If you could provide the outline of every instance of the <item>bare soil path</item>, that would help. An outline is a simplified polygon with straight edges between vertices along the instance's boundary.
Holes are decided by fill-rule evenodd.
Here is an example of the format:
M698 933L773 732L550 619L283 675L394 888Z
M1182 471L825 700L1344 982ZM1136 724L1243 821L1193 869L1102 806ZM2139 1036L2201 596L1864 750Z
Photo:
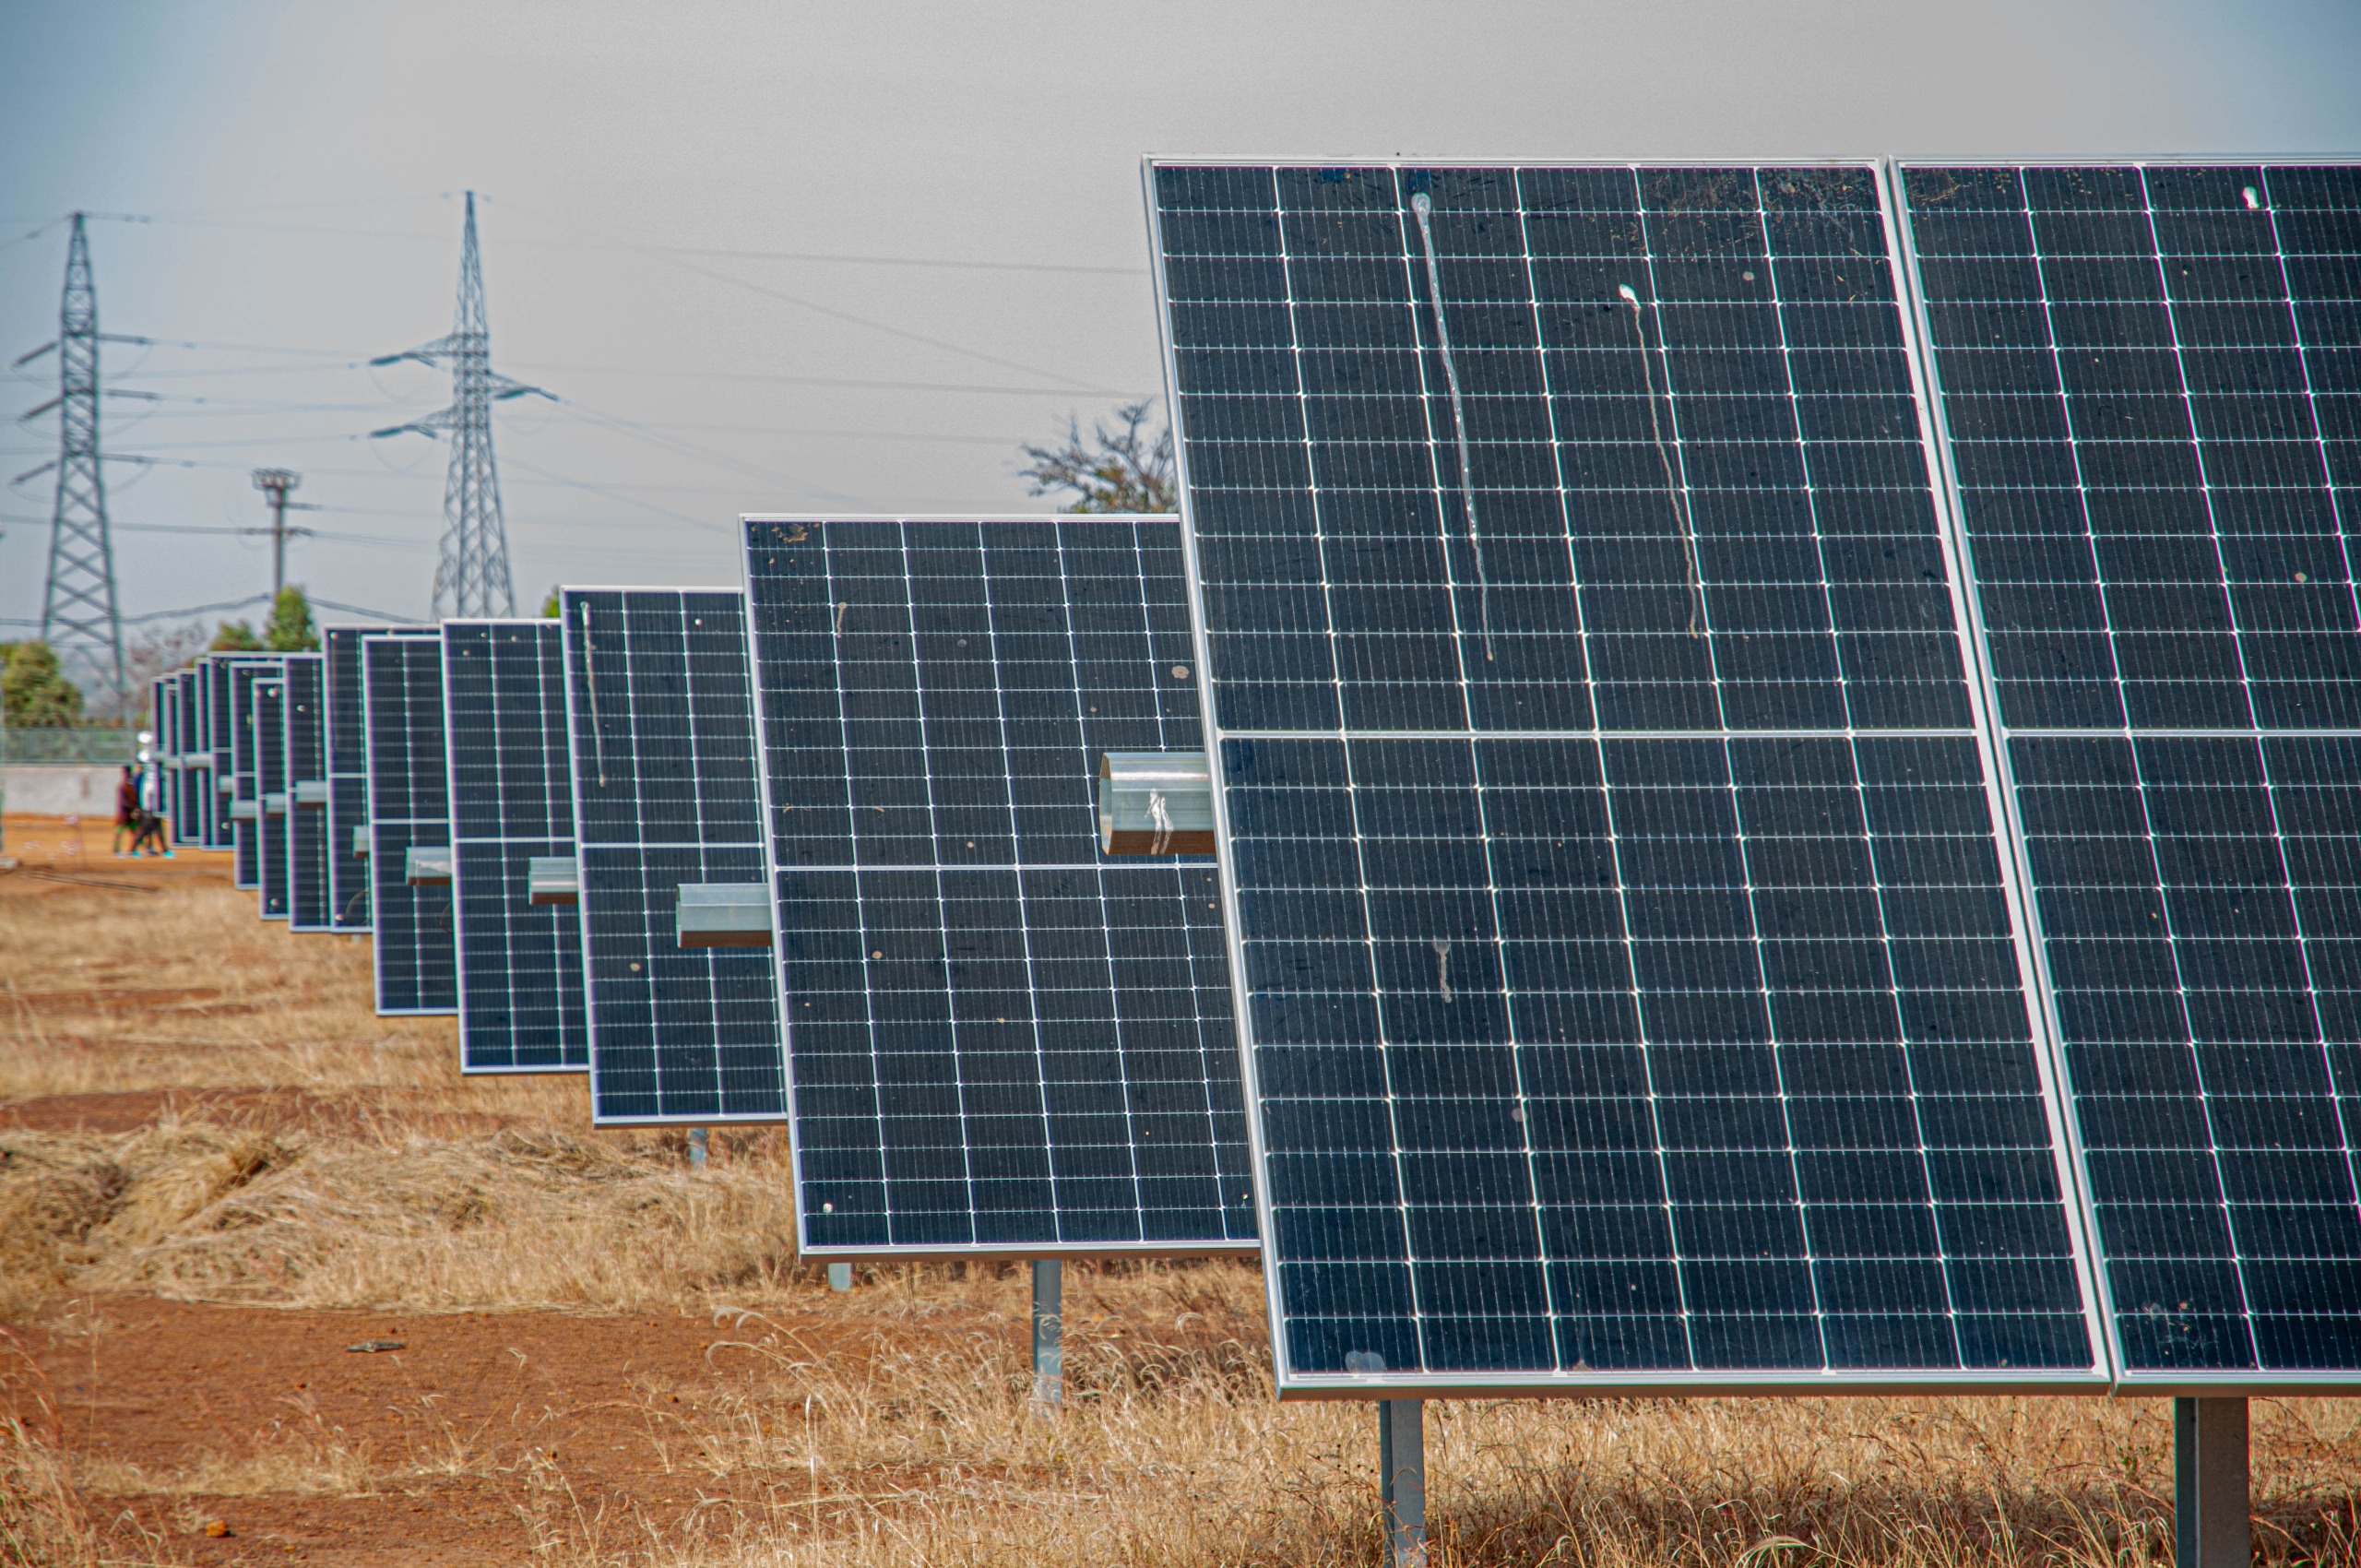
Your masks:
M24 1372L12 1383L18 1409L90 1480L85 1496L123 1550L165 1546L193 1563L315 1563L341 1568L522 1561L554 1529L602 1516L669 1527L695 1508L744 1499L757 1478L718 1479L700 1464L699 1431L716 1402L744 1388L756 1368L749 1345L778 1346L783 1328L812 1347L837 1349L871 1326L842 1312L776 1320L743 1341L730 1324L672 1313L597 1318L549 1313L402 1315L219 1306L109 1295L64 1302L46 1325L17 1331ZM219 1520L231 1534L205 1534Z

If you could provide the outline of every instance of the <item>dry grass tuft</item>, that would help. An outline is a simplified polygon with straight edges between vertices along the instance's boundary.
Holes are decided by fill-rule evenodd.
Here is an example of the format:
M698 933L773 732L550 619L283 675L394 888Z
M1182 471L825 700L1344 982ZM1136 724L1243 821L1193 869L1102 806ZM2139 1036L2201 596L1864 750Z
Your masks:
M54 1452L36 1439L21 1420L12 1415L0 1419L0 1561L28 1568L98 1568L101 1561L95 1533L64 1463Z
M14 1568L151 1568L165 1562L161 1542L149 1532L130 1528L112 1542L98 1526L84 1498L88 1479L43 1432L56 1428L56 1413L38 1373L14 1336L0 1329L0 1396L15 1408L0 1415L0 1562ZM133 1557L123 1554L126 1542L140 1549Z
M129 1134L0 1133L0 1310L25 1311L62 1289L137 1291L169 1298L307 1307L433 1311L555 1308L611 1312L767 1299L798 1277L785 1172L763 1139L693 1176L672 1138L613 1139L505 1130L444 1139L380 1123L363 1139L287 1131L261 1134L173 1118Z

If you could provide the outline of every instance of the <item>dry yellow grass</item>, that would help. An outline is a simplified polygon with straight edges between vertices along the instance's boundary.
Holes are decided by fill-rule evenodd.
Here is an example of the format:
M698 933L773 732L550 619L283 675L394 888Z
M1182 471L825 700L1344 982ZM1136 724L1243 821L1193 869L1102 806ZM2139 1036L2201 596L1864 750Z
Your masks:
M1370 1563L1378 1549L1372 1416L1365 1406L1276 1404L1269 1384L1258 1277L1243 1265L1068 1270L1069 1406L1051 1415L1030 1404L1019 1270L935 1266L868 1270L853 1297L830 1297L792 1259L782 1141L769 1134L718 1136L713 1169L691 1174L677 1138L591 1133L576 1080L461 1078L447 1020L379 1020L369 1013L367 946L261 926L248 896L197 882L155 896L0 894L0 1099L172 1091L135 1131L0 1132L0 1313L59 1314L65 1292L102 1289L291 1307L686 1312L713 1316L723 1339L702 1393L645 1380L630 1390L649 1463L708 1499L682 1513L591 1503L567 1461L427 1419L392 1437L339 1430L297 1405L253 1448L170 1468L115 1460L76 1472L17 1427L0 1432L2 1558L96 1563L81 1492L136 1492L189 1500L264 1493L347 1498L427 1489L437 1476L481 1477L503 1487L552 1568L859 1568L908 1563L1052 1568ZM2168 1414L2158 1401L1987 1398L1449 1403L1428 1407L1437 1568L1540 1563L1698 1568L2145 1568L2170 1559ZM2360 1565L2361 1405L2259 1400L2254 1409L2258 1561ZM115 1008L84 992L185 989L190 999Z
M1275 1406L1263 1382L1205 1375L1100 1381L1065 1415L1048 1420L1026 1408L1019 1354L977 1346L970 1352L884 1360L855 1379L820 1362L787 1369L765 1395L731 1409L726 1442L707 1428L699 1464L718 1473L744 1465L769 1478L766 1503L697 1514L670 1532L552 1512L551 1557L569 1563L696 1568L909 1563L1101 1568L1109 1564L1368 1564L1379 1551L1370 1413L1361 1405ZM2168 1417L2154 1404L1964 1398L1456 1403L1429 1407L1430 1503L1437 1568L1545 1563L1726 1568L1783 1564L1946 1568L2023 1563L2134 1568L2170 1561ZM2348 1563L2355 1560L2351 1493L2360 1446L2350 1409L2298 1401L2258 1408L2259 1562Z
M77 1492L58 1455L34 1439L21 1420L12 1416L0 1420L0 1560L27 1568L96 1568L101 1561L96 1538Z

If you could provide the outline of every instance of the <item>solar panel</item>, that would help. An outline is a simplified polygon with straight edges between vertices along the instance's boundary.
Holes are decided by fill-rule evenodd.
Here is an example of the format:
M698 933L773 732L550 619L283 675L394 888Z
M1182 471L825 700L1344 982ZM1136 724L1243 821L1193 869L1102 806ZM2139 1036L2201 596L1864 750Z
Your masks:
M2123 1382L2132 1385L2350 1381L2361 1371L2361 873L2354 846L2361 812L2361 640L2351 527L2360 485L2361 170L2352 166L2113 165L2083 167L1908 166L1900 174L1955 488L2050 980Z
M289 799L285 821L289 861L289 913L291 931L314 932L330 930L328 816L326 799L325 660L320 654L299 654L286 658L285 739Z
M572 806L566 760L564 640L556 620L443 622L442 639L462 1065L469 1073L583 1071L589 1060L582 990L581 930L575 909L531 902L527 873L534 857L573 857Z
M252 683L250 720L254 731L255 812L253 829L261 917L266 920L289 919L290 879L287 804L285 680L275 672L274 678L258 679Z
M197 822L198 841L207 849L222 849L227 841L228 804L219 782L226 774L223 754L227 741L226 731L215 719L226 699L226 664L216 656L201 657L196 666L198 702L197 747L204 753L205 791Z
M457 1007L456 950L449 885L413 885L406 875L410 849L448 846L449 818L444 733L442 650L440 638L371 635L362 639L376 1009L380 1015L453 1013Z
M166 819L166 842L176 847L188 844L190 818L187 814L191 778L187 740L193 717L184 670L175 670L161 678L156 730L156 749L163 766L161 808Z
M174 707L177 701L177 684L167 675L151 679L147 729L150 733L154 745L140 748L151 757L156 770L157 784L156 811L168 821L174 810L178 760L169 742L174 728Z
M180 766L175 775L170 824L173 844L185 848L202 844L207 790L209 787L209 754L203 751L198 696L201 688L196 669L182 669L172 677L175 688L174 728L169 743Z
M2106 1374L2007 859L1934 496L1880 182L1869 167L1225 167L1152 162L1148 175L1239 1006L1245 1028L1280 1389L1372 1395L1520 1389L2091 1384Z
M208 848L233 851L237 844L232 813L235 797L234 726L231 672L240 661L236 656L221 655L206 658L206 742L210 754L212 791L206 821Z
M261 801L256 780L258 755L254 688L257 682L279 676L279 661L271 658L242 658L230 663L228 685L231 795L231 840L234 852L233 885L241 889L261 890Z
M173 814L179 760L171 743L176 722L177 684L170 675L163 675L151 680L148 728L154 742L153 747L142 747L154 758L158 778L157 811L168 819Z
M436 627L333 625L321 628L328 729L326 740L328 797L329 897L332 905L329 930L360 932L372 929L369 859L356 849L356 836L368 831L368 778L361 649L362 637L372 635L438 636Z
M1257 1245L1215 865L1209 856L1105 859L1099 849L1095 779L1107 751L1203 754L1176 526L1169 517L982 520L749 519L747 558L775 868L779 971L793 1087L800 1245L836 1254L1249 1251Z
M735 589L569 588L563 597L570 748L594 1122L603 1124L782 1120L786 1112L777 997L766 955L760 948L681 947L675 932L677 889L682 884L762 884L764 873L743 596Z

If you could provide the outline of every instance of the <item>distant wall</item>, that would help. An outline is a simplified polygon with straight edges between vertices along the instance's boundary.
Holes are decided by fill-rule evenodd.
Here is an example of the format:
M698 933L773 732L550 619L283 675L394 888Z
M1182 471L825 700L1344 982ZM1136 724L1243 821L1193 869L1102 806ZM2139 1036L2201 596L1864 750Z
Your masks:
M5 786L5 808L8 813L51 815L113 816L115 785L120 777L120 766L12 764L0 770L0 786Z

